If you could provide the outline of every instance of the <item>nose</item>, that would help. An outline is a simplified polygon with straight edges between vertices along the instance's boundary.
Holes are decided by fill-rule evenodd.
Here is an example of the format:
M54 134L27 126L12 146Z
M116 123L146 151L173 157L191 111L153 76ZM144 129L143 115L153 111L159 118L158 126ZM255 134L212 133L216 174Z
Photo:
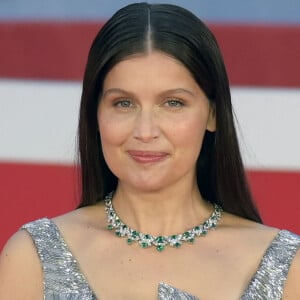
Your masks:
M156 116L154 112L152 111L146 111L141 109L139 113L136 117L133 135L135 139L139 140L145 143L151 142L153 140L159 137L160 131Z

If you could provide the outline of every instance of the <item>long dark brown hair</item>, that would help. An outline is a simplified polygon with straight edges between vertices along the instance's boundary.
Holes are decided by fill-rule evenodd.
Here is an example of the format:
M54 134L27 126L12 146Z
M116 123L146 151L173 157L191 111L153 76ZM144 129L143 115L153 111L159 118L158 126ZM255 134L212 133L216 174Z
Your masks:
M200 192L205 199L221 205L225 211L259 222L261 219L252 199L240 153L234 122L228 78L221 53L214 35L202 21L192 13L183 8L168 4L159 4L137 3L126 6L115 13L101 29L97 35L90 49L83 82L79 126L79 151L80 157L82 193L80 207L90 205L102 200L105 195L117 187L117 178L110 170L104 159L98 131L97 114L98 101L101 97L104 78L113 66L132 55L147 53L151 51L160 51L180 61L189 71L208 98L215 109L217 129L214 133L206 132L200 154L197 163L197 180Z

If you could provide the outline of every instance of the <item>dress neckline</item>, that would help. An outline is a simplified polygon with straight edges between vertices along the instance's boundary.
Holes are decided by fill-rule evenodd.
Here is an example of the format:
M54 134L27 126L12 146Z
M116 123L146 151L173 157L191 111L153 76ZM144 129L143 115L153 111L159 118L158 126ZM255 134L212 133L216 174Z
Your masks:
M44 218L45 221L49 222L50 225L54 227L59 239L64 243L66 250L74 262L74 268L81 274L84 285L89 289L96 299L101 300L96 294L93 289L90 285L88 280L84 273L80 267L79 261L77 259L73 254L64 237L56 223L52 220L48 218ZM279 230L275 236L271 241L265 251L256 270L252 276L244 291L242 293L242 297L239 299L244 299L244 298L255 283L257 277L267 257L268 253L272 247L274 243L281 239L279 238L283 235L290 232L286 230ZM158 292L162 288L169 288L170 290L174 290L185 295L187 299L200 300L200 299L192 295L169 284L162 282L158 282Z

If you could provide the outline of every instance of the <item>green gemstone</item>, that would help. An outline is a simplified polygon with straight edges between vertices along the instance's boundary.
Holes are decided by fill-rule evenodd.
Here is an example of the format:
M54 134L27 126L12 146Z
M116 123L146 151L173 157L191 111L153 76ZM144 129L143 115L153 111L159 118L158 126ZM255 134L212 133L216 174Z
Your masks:
M113 228L113 225L109 224L108 226L107 224L107 229L109 230L113 230L114 226Z
M174 244L175 248L179 248L182 244L179 242L177 242Z
M141 242L140 244L143 249L144 247L144 249L149 247L148 243L144 242Z
M164 245L159 245L156 247L157 251L161 252L162 251L166 248L165 247Z
M204 235L206 235L207 234L207 230L203 230L201 234Z
M183 235L185 238L189 238L191 236L189 232L184 232Z
M190 243L194 243L195 239L193 238L191 238L187 241Z
M171 238L172 240L176 240L177 239L177 235L172 235Z
M199 231L200 229L200 227L198 226L196 226L195 225L194 230Z
M152 237L148 234L146 234L143 236L147 239L150 239Z
M162 236L160 236L156 238L156 242L159 243L164 243L165 242L165 238Z
M123 236L122 235L121 232L117 231L114 233L119 237Z
M137 238L139 234L137 231L132 231L132 236L133 238Z
M129 239L128 237L127 242L129 245L133 243L134 239L133 241L130 237Z

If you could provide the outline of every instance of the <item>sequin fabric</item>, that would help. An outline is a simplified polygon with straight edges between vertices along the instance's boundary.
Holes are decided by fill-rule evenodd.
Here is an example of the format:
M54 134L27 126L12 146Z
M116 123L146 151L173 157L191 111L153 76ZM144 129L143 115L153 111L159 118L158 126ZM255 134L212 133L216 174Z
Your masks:
M241 299L242 300L278 300L282 299L283 292L285 283L291 263L296 253L300 246L300 237L286 230L281 230L273 241L269 248L267 250L261 261L260 265L255 275L252 279L247 289Z
M174 300L172 299L181 300L200 300L200 299L187 293L169 285L165 283L161 283L159 284L158 293L158 299L161 300Z
M32 238L36 247L42 266L44 277L44 300L95 300L97 299L90 288L85 278L79 269L77 261L73 256L54 222L46 218L25 224L22 228L28 231Z
M22 226L32 237L40 259L44 275L44 300L97 300L85 277L82 273L76 260L72 254L58 228L52 220L44 218ZM300 237L285 230L281 230L271 244L265 253L258 269L251 280L248 287L240 300L278 300L282 298L284 285L292 260L300 246ZM200 299L165 283L158 284L158 300L206 300Z

